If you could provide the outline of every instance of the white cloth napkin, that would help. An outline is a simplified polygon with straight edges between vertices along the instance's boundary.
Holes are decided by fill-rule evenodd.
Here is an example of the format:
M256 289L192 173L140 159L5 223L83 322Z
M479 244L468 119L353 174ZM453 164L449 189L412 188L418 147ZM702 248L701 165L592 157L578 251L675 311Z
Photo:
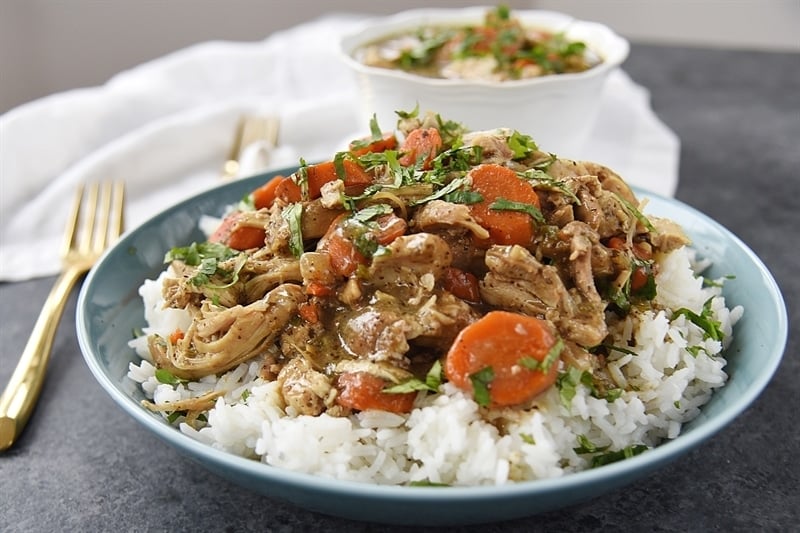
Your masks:
M250 149L240 172L245 175L268 169L295 166L301 157L308 161L329 159L352 139L368 132L368 125L359 123L357 83L337 58L338 37L364 23L363 17L329 16L274 34L260 43L208 42L181 50L115 76L103 86L61 93L29 103L0 116L0 281L16 281L54 274L59 271L59 245L75 185L105 179L125 180L127 189L126 224L130 230L161 210L204 189L223 183L220 176L239 118L248 114L273 114L280 118L279 146L265 161ZM634 83L623 71L616 71L609 80L603 93L601 111L586 146L571 156L607 164L633 184L666 195L673 195L677 184L679 141L650 109L648 91Z

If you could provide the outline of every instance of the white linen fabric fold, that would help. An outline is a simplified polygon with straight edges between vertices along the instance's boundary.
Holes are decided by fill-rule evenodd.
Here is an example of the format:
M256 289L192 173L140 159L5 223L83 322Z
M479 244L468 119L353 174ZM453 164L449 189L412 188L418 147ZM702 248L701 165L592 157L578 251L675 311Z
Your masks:
M21 106L0 117L0 281L15 281L55 274L61 268L57 252L75 185L105 179L125 180L127 189L126 224L129 230L165 208L204 189L221 184L221 171L240 117L251 114L272 114L280 118L279 146L265 162L254 156L245 159L240 174L295 166L301 157L308 161L328 159L351 140L368 132L368 125L359 123L356 82L337 57L338 37L365 22L357 16L328 16L278 33L255 43L211 42L193 46L119 74L103 86L60 93ZM570 157L597 161L608 165L633 184L666 195L673 195L677 184L679 141L650 109L648 91L634 83L623 71L614 72L602 94L602 108L586 146ZM525 132L536 138L536 131Z

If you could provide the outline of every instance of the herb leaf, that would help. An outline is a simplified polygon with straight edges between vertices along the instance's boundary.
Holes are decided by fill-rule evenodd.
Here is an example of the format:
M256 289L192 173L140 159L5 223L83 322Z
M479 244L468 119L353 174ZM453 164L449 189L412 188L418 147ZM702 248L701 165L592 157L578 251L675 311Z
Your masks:
M383 389L381 392L393 394L401 394L419 391L427 391L436 393L441 385L442 375L442 369L440 361L436 360L426 375L425 380L423 381L415 377L403 382Z
M522 134L515 130L508 139L507 143L513 152L513 159L517 160L522 159L539 148L530 136Z
M621 450L611 451L592 457L591 467L594 468L623 460L640 454L648 450L648 446L641 444L627 446Z
M289 228L290 234L289 246L292 253L295 257L300 257L304 251L302 229L302 204L298 202L290 205L283 209L281 216L287 223Z
M489 207L491 210L506 211L513 211L525 213L532 217L536 221L540 223L545 223L545 220L540 210L535 205L521 202L512 201L502 197L498 197Z
M551 367L558 359L564 347L564 341L559 337L557 341L551 348L542 360L540 361L532 357L525 356L519 359L519 364L524 367L530 370L539 370L545 374L549 372Z
M686 308L681 308L674 312L673 316L673 320L682 315L686 316L694 324L704 331L704 338L720 341L725 337L722 331L720 322L713 319L713 312L711 308L712 297L706 301L700 314L698 314Z
M477 404L485 408L489 405L491 400L488 386L495 377L495 372L491 366L487 366L477 372L469 375L473 389L473 396Z
M578 385L582 383L583 372L574 367L570 366L566 372L559 373L559 374L556 380L556 385L559 390L559 394L562 404L569 410L572 400L577 392Z
M183 381L172 374L169 370L161 368L157 368L155 372L155 377L160 383L164 384L175 385Z

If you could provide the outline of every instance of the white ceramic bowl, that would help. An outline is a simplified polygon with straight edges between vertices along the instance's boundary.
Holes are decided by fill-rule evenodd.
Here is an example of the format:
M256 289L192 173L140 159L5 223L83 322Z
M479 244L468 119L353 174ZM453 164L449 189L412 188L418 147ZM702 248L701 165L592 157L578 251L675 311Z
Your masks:
M393 129L397 120L396 110L411 111L418 103L421 112L434 111L446 119L459 121L472 130L509 127L532 135L542 149L567 156L585 140L598 110L604 83L611 72L626 59L629 49L628 42L604 25L577 20L561 13L537 10L516 10L511 13L525 25L564 33L567 39L583 41L603 62L584 72L543 76L531 79L496 82L429 78L397 70L367 66L354 58L354 52L361 46L387 36L426 25L455 25L480 24L490 7L472 7L461 9L424 9L407 11L383 18L370 20L359 30L342 38L340 48L342 59L356 75L361 92L361 109L365 124L374 113L383 129Z

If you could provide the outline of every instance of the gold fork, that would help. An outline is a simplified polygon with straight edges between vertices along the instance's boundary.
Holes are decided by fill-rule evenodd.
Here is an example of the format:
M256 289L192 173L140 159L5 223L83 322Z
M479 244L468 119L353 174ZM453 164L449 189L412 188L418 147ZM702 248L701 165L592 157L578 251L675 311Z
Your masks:
M73 286L94 264L108 245L122 233L123 221L124 184L120 182L107 182L101 186L95 183L89 186L84 205L84 186L78 188L62 244L62 271L46 300L16 368L0 399L0 452L7 449L18 439L36 404L42 386L56 331L67 300ZM84 206L87 212L83 213Z
M274 116L245 116L240 119L228 157L223 167L222 179L233 179L238 175L240 168L240 162L243 151L254 142L262 141L266 144L265 149L270 150L277 146L279 129L279 119Z

